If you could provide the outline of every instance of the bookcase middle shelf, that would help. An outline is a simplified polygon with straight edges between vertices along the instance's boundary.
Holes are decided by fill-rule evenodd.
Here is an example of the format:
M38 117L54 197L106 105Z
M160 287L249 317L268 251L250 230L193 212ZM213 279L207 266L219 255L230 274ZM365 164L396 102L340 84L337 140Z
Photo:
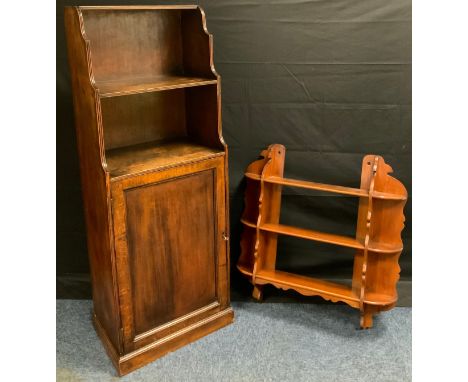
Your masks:
M150 77L142 77L120 78L109 80L101 80L95 82L95 86L99 92L100 97L104 98L128 95L168 90L191 87L217 84L217 79L184 76L180 75L157 75Z

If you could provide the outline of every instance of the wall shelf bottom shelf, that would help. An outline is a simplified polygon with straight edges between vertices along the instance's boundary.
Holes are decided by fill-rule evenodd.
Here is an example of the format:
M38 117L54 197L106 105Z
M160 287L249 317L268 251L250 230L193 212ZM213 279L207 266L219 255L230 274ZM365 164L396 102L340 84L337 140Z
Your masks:
M327 300L344 302L353 307L359 307L360 299L358 295L354 293L351 287L341 284L305 276L299 275L277 270L262 270L256 274L255 281L256 284L271 284L282 289L293 289L302 294L308 296L318 295ZM392 296L387 296L382 294L367 292L364 298L364 303L369 305L384 306L390 305L396 303L396 298ZM238 263L238 269L247 276L252 277L252 273L248 267Z

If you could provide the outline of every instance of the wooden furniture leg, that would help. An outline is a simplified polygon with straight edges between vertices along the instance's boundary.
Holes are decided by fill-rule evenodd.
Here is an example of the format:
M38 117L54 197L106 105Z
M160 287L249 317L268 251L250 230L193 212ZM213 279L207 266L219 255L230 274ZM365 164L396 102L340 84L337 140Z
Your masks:
M254 285L253 289L252 296L255 300L260 301L258 302L262 301L263 297L263 285L257 285L259 284L255 285Z
M376 313L374 308L369 306L366 306L363 311L361 311L360 321L360 325L361 329L367 329L372 327L373 325L373 317L374 313Z

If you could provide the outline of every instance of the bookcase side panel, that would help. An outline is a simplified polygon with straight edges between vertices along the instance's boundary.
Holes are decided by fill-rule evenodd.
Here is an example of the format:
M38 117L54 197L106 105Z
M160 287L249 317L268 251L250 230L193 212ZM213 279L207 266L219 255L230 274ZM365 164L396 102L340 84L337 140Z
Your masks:
M206 27L206 21L204 11L200 8L192 10L186 10L182 12L181 23L184 68L185 72L197 76L202 76L208 78L216 78L213 62L213 55L212 38Z
M68 56L71 74L78 150L80 161L80 171L87 232L88 254L90 262L94 309L96 317L112 345L119 352L121 348L119 334L119 311L116 287L114 264L112 257L113 250L110 228L110 198L107 175L104 169L105 163L103 154L102 137L99 124L99 102L90 81L91 72L89 47L82 34L79 10L74 7L67 7L65 11L65 21L67 36Z
M217 85L202 86L204 87L190 88L186 89L186 109L187 131L189 137L199 144L214 148L225 149L222 139L220 121L220 102L219 93Z

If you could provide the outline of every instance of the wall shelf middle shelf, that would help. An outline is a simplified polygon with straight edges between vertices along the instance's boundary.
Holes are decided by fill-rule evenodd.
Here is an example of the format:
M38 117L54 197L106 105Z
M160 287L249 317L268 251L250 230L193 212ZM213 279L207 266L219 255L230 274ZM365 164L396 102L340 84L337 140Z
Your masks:
M314 230L279 224L262 223L258 228L262 231L286 235L303 239L326 243L354 249L364 250L365 248L364 244L353 238L340 235L326 233ZM387 244L383 245L379 243L370 242L368 246L368 251L379 253L394 253L402 250L402 246L392 246ZM240 219L243 224L252 228L257 228L256 224L245 219Z
M95 85L99 92L101 98L105 98L112 97L151 92L198 86L212 85L217 83L217 79L170 75L157 75L159 76L147 77L121 78L113 80L104 80L96 81Z

